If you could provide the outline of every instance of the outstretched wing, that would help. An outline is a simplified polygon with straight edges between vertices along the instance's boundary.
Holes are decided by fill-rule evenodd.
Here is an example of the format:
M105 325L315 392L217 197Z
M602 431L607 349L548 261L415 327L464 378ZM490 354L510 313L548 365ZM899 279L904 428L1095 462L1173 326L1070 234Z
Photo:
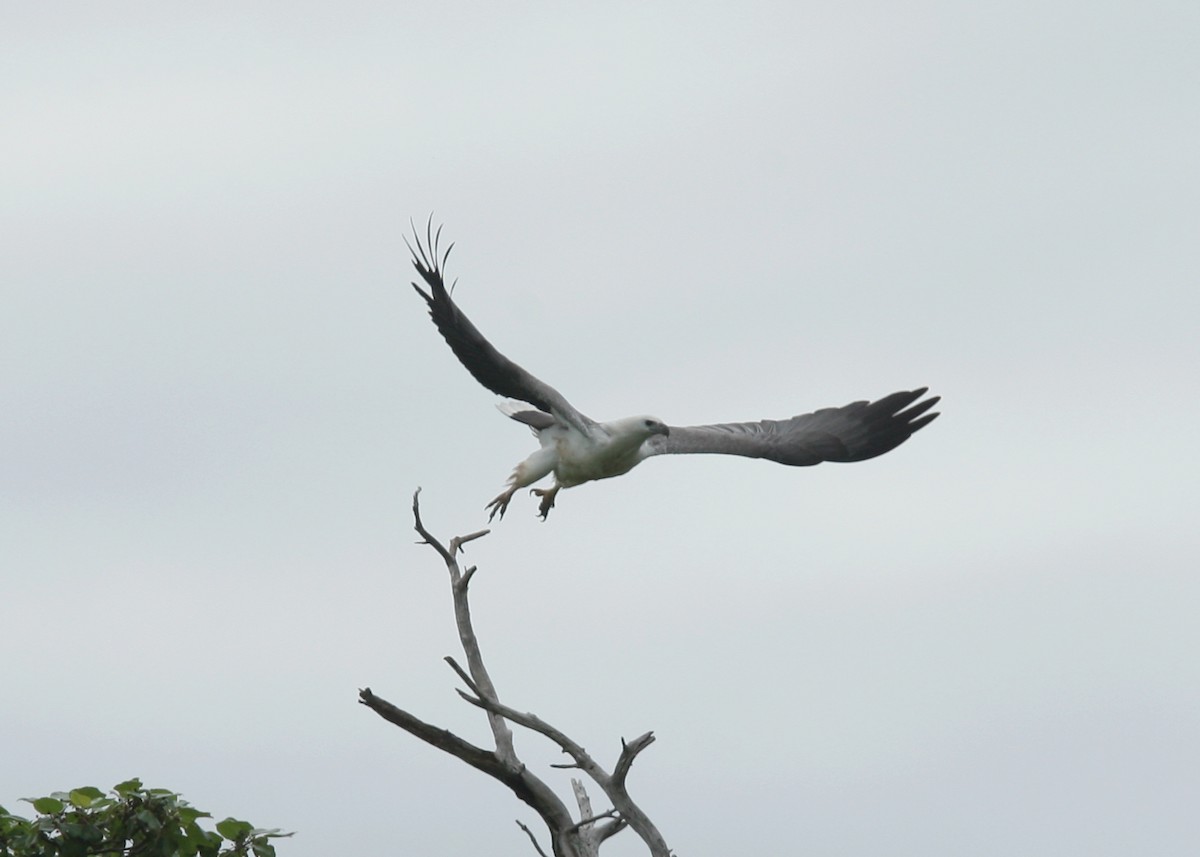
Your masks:
M434 323L454 353L475 379L488 389L499 395L527 402L587 435L595 423L574 408L559 392L507 358L491 345L453 301L444 283L443 271L453 243L441 254L439 250L440 228L434 233L430 220L424 245L414 227L415 250L405 239L413 258L414 266L429 288L428 293L414 282L413 287L426 301Z
M890 451L937 417L938 413L926 413L941 397L934 397L918 402L928 388L897 392L872 403L861 401L836 408L827 408L781 420L670 428L669 435L652 437L643 447L643 455L703 453L726 454L766 459L793 466L815 465L823 461L853 462L872 458Z

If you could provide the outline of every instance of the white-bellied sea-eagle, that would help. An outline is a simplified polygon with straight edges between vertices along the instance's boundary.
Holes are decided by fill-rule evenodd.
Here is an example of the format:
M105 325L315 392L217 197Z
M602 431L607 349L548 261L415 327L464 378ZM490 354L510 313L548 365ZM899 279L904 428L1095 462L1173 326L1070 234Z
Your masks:
M445 285L443 274L452 244L441 254L439 248L440 227L435 234L429 224L424 245L414 229L415 249L409 245L415 268L430 290L412 284L428 305L433 322L459 360L483 387L511 400L499 406L507 416L532 428L541 448L515 467L505 490L488 504L489 520L505 512L514 493L553 473L554 485L548 489L531 489L541 500L538 514L545 520L560 489L626 473L646 458L664 454L712 453L761 458L792 466L814 465L824 461L853 462L874 458L895 448L939 415L927 412L940 400L937 396L921 400L928 388L896 392L873 402L861 401L783 419L683 427L669 426L657 417L635 416L597 423L573 407L558 391L501 354L457 307Z

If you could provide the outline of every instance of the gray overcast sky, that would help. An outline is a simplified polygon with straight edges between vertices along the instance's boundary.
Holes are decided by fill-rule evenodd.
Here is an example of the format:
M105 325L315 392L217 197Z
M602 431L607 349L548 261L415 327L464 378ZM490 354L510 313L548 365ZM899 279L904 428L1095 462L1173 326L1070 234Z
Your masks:
M927 384L944 397L942 418L897 451L870 463L797 469L720 457L652 460L625 477L565 492L545 525L526 496L471 554L478 629L503 698L554 722L610 763L623 736L658 733L631 776L632 791L680 855L1181 855L1200 842L1200 578L1196 511L1200 281L1200 6L1192 2L461 4L12 4L0 27L0 267L0 547L4 676L0 801L134 776L180 791L202 808L296 831L283 855L525 855L533 852L512 820L538 821L502 787L391 727L355 702L361 686L478 742L488 734L440 658L457 651L444 572L431 550L414 546L408 503L420 484L428 526L445 538L483 525L483 506L534 442L455 361L412 293L403 234L410 218L445 221L459 302L496 344L601 419L648 411L676 424L780 416ZM568 792L537 736L519 735L518 750ZM627 832L605 854L644 853Z

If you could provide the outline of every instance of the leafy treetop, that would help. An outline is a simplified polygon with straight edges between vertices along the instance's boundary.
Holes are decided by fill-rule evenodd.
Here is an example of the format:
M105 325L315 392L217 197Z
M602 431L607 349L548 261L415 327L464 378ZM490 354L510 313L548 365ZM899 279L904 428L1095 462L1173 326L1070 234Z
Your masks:
M202 828L198 820L212 816L191 806L176 793L164 788L148 789L136 778L115 785L108 796L96 787L87 786L42 797L23 799L32 804L39 816L29 820L0 808L0 857L276 857L271 839L293 835L274 829L260 829L243 820L228 818L215 824L215 831Z

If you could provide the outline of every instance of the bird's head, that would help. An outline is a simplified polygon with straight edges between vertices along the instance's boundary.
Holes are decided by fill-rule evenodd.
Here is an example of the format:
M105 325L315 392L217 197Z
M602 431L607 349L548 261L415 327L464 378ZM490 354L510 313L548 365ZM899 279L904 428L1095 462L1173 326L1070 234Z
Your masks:
M610 438L619 448L632 449L637 448L655 435L665 436L669 434L669 427L657 418L649 416L631 416L602 424L604 429Z
M636 418L640 424L641 430L645 432L646 436L660 435L665 436L669 435L670 431L669 427L662 421L656 417L645 416Z

